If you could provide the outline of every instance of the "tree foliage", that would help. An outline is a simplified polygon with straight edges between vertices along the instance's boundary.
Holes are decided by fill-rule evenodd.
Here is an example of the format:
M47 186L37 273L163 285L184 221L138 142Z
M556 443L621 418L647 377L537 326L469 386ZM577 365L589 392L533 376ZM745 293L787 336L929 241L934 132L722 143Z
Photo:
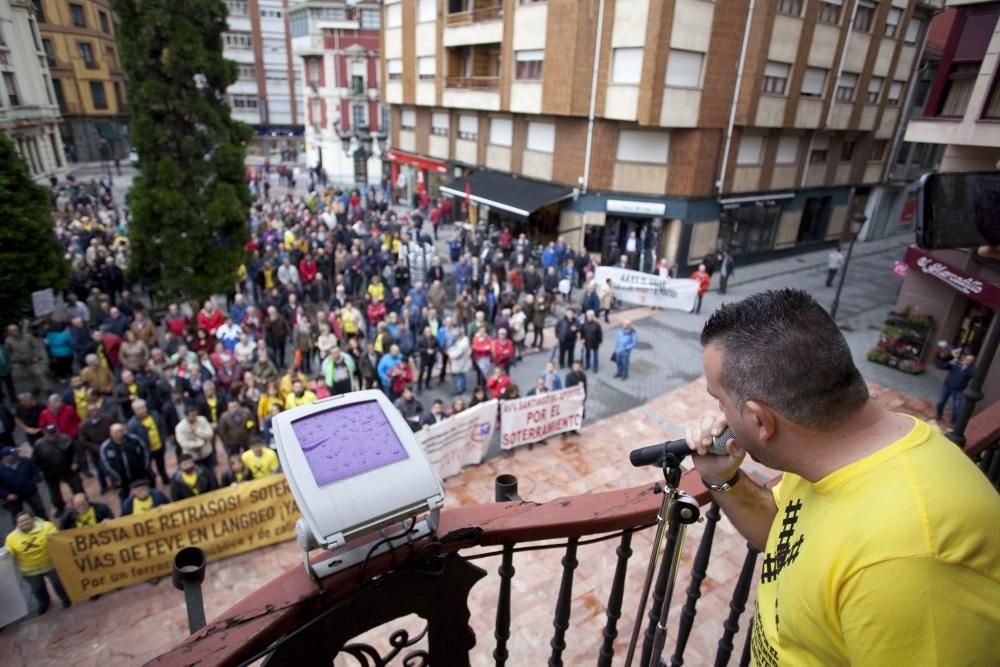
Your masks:
M135 179L129 201L133 216L129 228L131 250L128 277L147 285L161 298L203 298L212 293L229 291L237 279L238 266L245 260L244 247L249 237L247 222L251 198L247 187L244 161L246 144L253 135L249 126L232 119L222 93L237 77L237 65L222 57L222 34L226 27L226 9L222 0L113 0L112 5L119 18L118 40L127 80L127 96L132 115L131 139L140 156L140 175Z
M26 163L16 151L12 142L5 134L0 133L0 325L15 322L30 313L31 292L51 287L58 291L65 287L69 272L63 251L55 237L49 190L33 182Z

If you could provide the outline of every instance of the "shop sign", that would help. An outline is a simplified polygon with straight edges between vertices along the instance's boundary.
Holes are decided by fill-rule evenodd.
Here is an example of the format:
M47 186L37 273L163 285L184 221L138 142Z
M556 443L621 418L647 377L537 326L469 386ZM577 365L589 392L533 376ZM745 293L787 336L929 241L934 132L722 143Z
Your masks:
M945 283L957 291L988 307L995 309L1000 308L1000 286L993 283L987 282L976 276L971 275L925 253L914 246L909 246L905 258L906 263L916 271Z
M893 270L893 274L898 277L903 278L906 276L908 269L906 262L901 260L896 260L894 264Z
M610 199L607 202L606 211L614 213L625 213L646 215L653 216L663 216L665 213L665 203Z
M912 223L916 215L917 203L916 198L909 198L904 203L899 219L899 224L904 225L908 225Z

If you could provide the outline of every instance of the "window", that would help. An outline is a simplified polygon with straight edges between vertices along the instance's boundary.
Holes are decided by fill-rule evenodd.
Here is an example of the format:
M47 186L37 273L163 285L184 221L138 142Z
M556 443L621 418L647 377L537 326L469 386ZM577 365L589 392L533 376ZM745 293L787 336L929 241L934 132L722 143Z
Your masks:
M252 48L252 40L250 32L223 32L223 38L224 48L247 50Z
M819 5L819 9L817 17L817 22L832 25L839 25L840 21L842 5L842 0L822 0Z
M226 5L229 16L248 16L248 4L247 0L226 0Z
M922 26L922 20L917 18L911 18L907 26L904 41L909 44L914 44L917 42Z
M117 81L113 82L113 87L117 108L120 112L126 110L126 104L123 93L121 83Z
M81 59L84 61L85 65L88 69L97 69L97 64L95 60L92 45L88 42L78 42L78 48Z
M431 131L432 134L443 136L447 136L449 132L449 123L450 120L448 112L437 112L432 112Z
M76 27L86 28L86 22L85 15L83 6L75 3L70 3L69 5L71 20L72 24Z
M887 16L884 35L891 38L896 37L903 10L894 7L889 9Z
M57 79L52 80L53 89L57 103L61 112L66 112L66 105L61 80Z
M256 69L254 64L240 64L238 67L238 80L249 81L256 81Z
M3 79L7 94L10 106L15 107L20 106L20 102L17 85L14 73L10 72L3 72Z
M99 22L100 28L102 32L110 34L111 33L110 24L109 18L107 13L103 11L99 11Z
M58 168L63 168L63 161L55 135L55 133L51 132L48 135L50 142L50 146L52 153L55 158Z
M365 105L352 105L352 123L354 128L367 128L366 110Z
M46 21L42 0L33 0L34 7L36 20L40 23L45 23Z
M279 19L283 17L283 14L282 10L260 9L258 14L263 18L272 18Z
M611 79L612 83L625 84L638 84L640 80L641 75L643 52L643 48L615 48L613 52L612 74Z
M665 81L666 86L682 88L700 88L702 84L702 70L704 54L699 52L670 49L668 58Z
M866 96L866 104L878 104L884 80L882 77L872 77L869 82L868 89Z
M529 150L548 153L554 153L555 128L555 124L531 121L528 124L526 147Z
M398 80L402 78L402 59L387 59L387 74L389 80Z
M118 70L119 68L114 46L108 44L105 49L106 60L107 60L110 68L114 70Z
M361 28L363 29L378 30L381 26L381 19L379 10L375 9L361 9Z
M258 107L258 100L257 96L253 95L234 94L229 96L230 105L233 109L240 110L256 110Z
M761 155L763 147L763 137L759 136L745 136L741 138L736 163L741 166L750 165L756 165L760 163Z
M890 106L897 106L900 101L902 91L904 86L904 82L895 81L890 84L887 95L887 104Z
M416 112L412 109L405 109L401 110L400 125L401 129L414 129L416 124Z
M843 162L850 162L852 159L855 146L855 140L844 140L841 144L841 149L840 160Z
M350 69L351 79L350 81L352 94L363 95L365 91L365 83L364 85L366 63L362 62L351 62Z
M993 119L1000 118L1000 86L995 80L985 108L983 112L983 117Z
M807 97L822 97L826 86L827 69L818 68L806 68L802 84L801 95Z
M265 71L265 81L282 82L287 82L288 78L287 71L282 69L266 68Z
M309 100L309 111L311 124L314 126L322 126L322 101L316 97Z
M49 106L50 105L54 104L53 94L52 94L49 75L47 74L43 74L43 82Z
M544 50L523 50L515 52L515 64L516 68L515 75L517 80L542 80Z
M389 5L386 9L386 28L402 27L402 4L395 4L393 5Z
M859 0L859 5L857 6L853 25L854 30L861 32L871 32L872 24L874 19L875 9L874 4L865 0Z
M384 132L388 132L390 125L390 107L386 105L381 107L381 120L380 129Z
M417 59L418 73L418 79L434 79L435 75L435 56L422 56Z
M459 138L469 140L476 140L478 137L478 117L470 115L461 115L459 118L459 127L458 134Z
M777 9L778 13L799 17L801 15L803 3L803 0L778 0L778 5Z
M776 233L782 213L782 206L780 202L756 202L725 209L719 213L718 248L726 248L733 256L739 256L763 252L773 248Z
M811 152L809 162L813 164L826 163L828 158L828 148L814 148Z
M290 33L293 38L307 35L309 32L309 15L304 11L300 11L290 16Z
M962 117L965 112L974 87L975 81L980 68L980 62L953 65L948 81L944 102L939 115L945 116Z
M843 72L840 77L836 91L835 99L840 102L853 102L857 83L858 75L853 73Z
M777 95L784 95L790 68L789 64L769 62L765 65L762 92Z
M647 132L628 130L622 130L619 135L616 157L618 161L638 162L656 164L668 164L670 134L659 132Z
M490 143L494 145L510 147L512 144L512 120L508 118L499 118L495 117L491 118L490 131Z
M283 38L272 38L264 37L262 41L262 47L264 52L281 53L283 57L286 52L285 42Z
M103 81L90 81L90 90L93 103L95 109L107 109L108 107L105 88Z
M888 141L884 139L879 139L872 142L869 160L875 162L880 162L884 160L886 151L888 145Z
M49 66L52 67L56 66L57 62L55 54L53 45L50 39L43 39L42 41L43 49L46 55L46 59Z
M779 141L775 160L777 164L793 164L797 162L800 142L798 137L782 137Z
M419 22L430 22L436 20L437 6L436 8L437 0L419 0L417 20Z

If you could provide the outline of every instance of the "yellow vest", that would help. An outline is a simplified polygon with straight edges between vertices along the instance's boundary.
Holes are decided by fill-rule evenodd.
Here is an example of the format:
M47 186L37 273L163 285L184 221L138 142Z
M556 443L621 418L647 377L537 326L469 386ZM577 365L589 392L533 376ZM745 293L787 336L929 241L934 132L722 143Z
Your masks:
M276 453L272 448L265 447L260 457L256 457L252 449L245 451L241 457L244 464L249 471L254 479L259 479L267 476L275 472L279 469L279 461Z
M153 503L154 501L152 495L143 500L133 496L132 514L136 514L148 511L153 509Z
M39 519L35 519L33 527L30 532L24 533L19 528L8 534L5 540L5 547L15 558L21 573L26 576L33 576L43 574L54 568L49 552L47 541L48 535L58 532L56 527L50 522Z
M162 443L160 437L159 432L151 415L147 415L147 417L141 421L142 426L146 429L149 442L149 448L151 452L158 452L162 447Z
M91 504L86 512L78 514L75 518L75 523L76 527L80 527L84 526L93 525L97 523L95 507Z

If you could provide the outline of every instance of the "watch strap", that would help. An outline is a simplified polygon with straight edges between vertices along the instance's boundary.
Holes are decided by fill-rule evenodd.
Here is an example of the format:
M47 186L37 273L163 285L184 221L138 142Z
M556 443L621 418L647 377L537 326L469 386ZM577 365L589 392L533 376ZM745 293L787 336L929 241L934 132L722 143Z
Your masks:
M730 480L721 484L714 484L705 482L705 486L711 491L721 493L728 493L738 482L742 475L742 470L738 468L735 474Z

